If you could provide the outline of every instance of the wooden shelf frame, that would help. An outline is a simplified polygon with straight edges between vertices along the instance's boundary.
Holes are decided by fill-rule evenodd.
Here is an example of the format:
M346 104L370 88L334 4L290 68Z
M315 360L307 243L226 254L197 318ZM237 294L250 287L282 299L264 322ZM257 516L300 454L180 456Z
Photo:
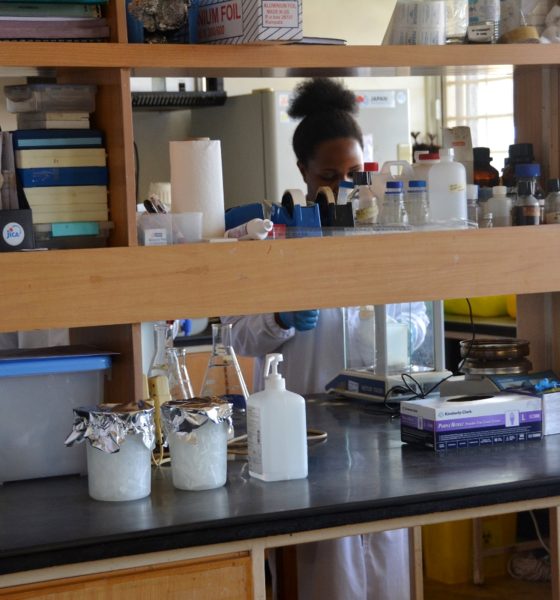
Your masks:
M0 46L0 65L5 67L132 68L138 75L148 71L163 73L172 70L195 74L238 76L257 76L273 75L300 76L327 72L332 74L365 75L370 71L378 75L383 68L396 75L425 74L440 74L468 68L493 67L512 65L560 65L560 49L554 45L534 45L530 47L522 44L499 45L415 46L306 46L273 44L223 45L162 45L109 43L3 42Z
M285 240L223 244L195 244L161 247L111 248L60 252L0 254L0 270L3 274L3 285L0 291L0 330L29 329L37 327L86 326L110 325L176 318L187 315L192 318L220 314L249 314L261 312L490 295L505 293L532 293L560 290L560 270L552 268L560 253L560 224L537 227L504 228L491 230L449 231Z

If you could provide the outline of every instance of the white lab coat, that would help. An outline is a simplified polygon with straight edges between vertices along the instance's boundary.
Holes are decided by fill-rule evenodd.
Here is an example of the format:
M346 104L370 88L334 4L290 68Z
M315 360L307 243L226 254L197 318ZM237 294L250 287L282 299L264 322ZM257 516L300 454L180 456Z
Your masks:
M410 596L408 542L408 530L402 529L391 531L343 538L297 546L298 590L299 600L408 600ZM234 349L238 354L256 357L255 390L263 388L262 374L264 355L273 352L281 352L285 358L281 366L288 390L303 394L323 392L326 385L344 366L343 336L343 313L341 308L321 309L316 329L300 333L292 328L284 330L276 322L273 314L221 318L223 322L232 324ZM397 320L410 320L413 326L413 344L415 349L423 342L428 322L424 302L412 303L411 313L402 310L402 305L387 305L387 315ZM359 341L361 324L357 307L349 312L349 330L354 332Z

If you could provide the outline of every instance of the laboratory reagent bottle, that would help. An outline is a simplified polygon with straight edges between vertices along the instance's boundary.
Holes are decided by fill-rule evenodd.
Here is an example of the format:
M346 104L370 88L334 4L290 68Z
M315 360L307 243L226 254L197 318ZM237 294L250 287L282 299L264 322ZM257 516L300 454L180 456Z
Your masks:
M519 181L517 188L517 198L515 199L512 211L512 226L538 225L540 222L540 209L539 202L531 193L531 184L527 181Z
M560 223L560 179L549 179L547 188L548 190L548 194L545 199L545 223L550 224L556 224Z
M534 161L533 145L530 143L517 143L509 146L508 151L508 158L505 159L504 164L504 168L502 174L502 184L508 188L508 195L513 195L515 197L517 181L515 171L516 165L533 163Z
M377 201L374 195L371 185L371 172L367 171L353 172L354 188L347 201L351 201L356 224L373 224L377 222L378 214L378 210Z
M473 147L474 167L473 182L481 187L492 187L500 185L500 173L491 164L492 158L490 155L490 149L486 147Z
M305 399L301 396L286 390L285 380L278 372L278 363L283 360L282 354L267 354L265 361L265 387L263 391L251 395L247 402L247 422L249 474L253 477L266 481L275 481L305 478L308 473L307 438Z
M378 218L378 222L383 225L402 225L408 223L406 211L404 206L403 185L403 181L388 181L387 183L381 210Z
M446 15L445 35L447 44L457 44L464 43L466 36L469 19L468 0L446 0Z
M479 190L478 185L471 184L467 184L467 217L469 221L473 223L478 224L479 214L478 191Z
M465 167L461 163L453 161L454 151L449 148L440 149L440 163L431 166L428 176L428 195L430 210L430 221L438 221L467 220L466 175Z
M210 356L201 389L200 396L218 396L232 404L233 408L232 417L235 435L243 435L246 431L246 402L249 394L232 345L232 324L212 324L212 352Z
M532 163L530 164L517 164L515 167L515 172L518 189L520 183L525 181L529 183L530 193L537 199L540 209L540 224L544 223L545 205L545 196L540 183L540 176L541 172L539 163Z
M493 227L502 227L511 226L512 222L511 211L512 213L512 203L511 198L507 196L507 187L503 186L494 186L492 189L492 195L487 202L487 208L493 215Z
M409 180L405 201L405 207L409 225L417 226L427 225L429 217L429 208L427 191L426 186L426 182L422 180Z

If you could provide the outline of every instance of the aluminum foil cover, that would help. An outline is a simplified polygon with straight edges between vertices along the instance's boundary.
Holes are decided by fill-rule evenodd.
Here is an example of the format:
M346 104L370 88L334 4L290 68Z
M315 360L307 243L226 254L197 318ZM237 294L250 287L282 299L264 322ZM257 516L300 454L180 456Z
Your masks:
M210 396L206 397L200 397L187 400L174 400L162 404L161 408L162 424L167 437L172 432L188 435L203 425L209 420L217 424L226 421L230 430L232 430L232 423L231 419L232 411L232 404L221 398L216 396Z
M149 449L153 449L155 440L154 408L141 400L140 402L126 405L121 404L109 405L108 404L88 407L81 407L74 409L74 421L72 431L65 441L67 446L89 440L92 446L108 453L114 453L119 451L121 445L128 434L141 434L144 445Z

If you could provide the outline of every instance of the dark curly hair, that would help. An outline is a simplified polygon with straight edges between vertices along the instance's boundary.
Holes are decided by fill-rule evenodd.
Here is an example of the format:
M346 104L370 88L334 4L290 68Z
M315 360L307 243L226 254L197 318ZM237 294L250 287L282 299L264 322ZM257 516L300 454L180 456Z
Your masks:
M325 141L338 138L355 138L363 149L362 131L353 115L357 113L358 108L354 94L339 82L328 78L314 78L298 84L288 110L289 117L302 119L295 130L292 143L294 152L299 162L306 165L313 156L318 145Z

